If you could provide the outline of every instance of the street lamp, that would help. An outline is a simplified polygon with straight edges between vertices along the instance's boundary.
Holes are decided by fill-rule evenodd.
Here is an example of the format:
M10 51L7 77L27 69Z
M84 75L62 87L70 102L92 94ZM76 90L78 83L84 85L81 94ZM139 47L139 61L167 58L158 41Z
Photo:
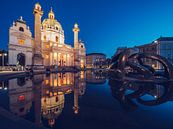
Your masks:
M5 58L7 55L7 53L2 53L1 52L0 57L2 57L2 66L6 65L5 64L4 56Z

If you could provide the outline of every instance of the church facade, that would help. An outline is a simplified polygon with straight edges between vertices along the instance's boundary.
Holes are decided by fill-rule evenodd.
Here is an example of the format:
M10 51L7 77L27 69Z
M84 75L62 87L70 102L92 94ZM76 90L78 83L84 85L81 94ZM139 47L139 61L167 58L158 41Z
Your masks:
M80 30L78 26L78 24L75 24L73 29L74 35L74 47L73 47L69 45L65 44L65 38L64 31L60 23L56 20L55 15L52 9L52 7L50 11L47 18L42 21L41 20L43 13L42 9L39 3L37 3L36 5L35 3L34 14L35 19L34 32L34 38L32 38L32 34L29 27L28 27L26 23L23 19L22 17L15 22L13 24L11 28L10 26L9 33L9 65L13 65L30 66L40 66L38 65L47 66L69 67L74 66L80 68L85 68L86 64L86 51L84 43L78 40L78 34Z

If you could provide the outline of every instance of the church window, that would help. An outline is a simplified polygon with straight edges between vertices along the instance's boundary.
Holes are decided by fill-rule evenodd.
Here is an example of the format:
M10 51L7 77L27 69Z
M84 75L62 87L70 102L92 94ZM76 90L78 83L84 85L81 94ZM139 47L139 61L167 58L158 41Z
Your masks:
M24 28L22 26L21 28L20 26L19 31L24 32Z
M46 35L44 35L44 41L46 41Z
M49 55L46 55L46 59L49 59Z
M59 42L59 39L57 35L56 38L56 42Z
M57 98L56 96L56 102L60 101L59 100L58 96Z
M25 40L21 39L19 39L18 42L21 46L22 45L25 43Z
M49 80L45 80L45 84L48 85L49 84Z
M47 43L46 48L49 48L49 45Z
M56 27L56 30L58 30L58 27Z

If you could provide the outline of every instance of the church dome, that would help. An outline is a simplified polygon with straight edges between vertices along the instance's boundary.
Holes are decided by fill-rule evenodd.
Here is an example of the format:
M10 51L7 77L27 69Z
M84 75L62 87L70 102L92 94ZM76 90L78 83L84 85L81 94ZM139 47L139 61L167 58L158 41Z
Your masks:
M42 24L43 28L43 29L47 29L48 28L49 29L62 30L62 27L60 23L55 19L55 15L52 9L52 7L48 15L48 18L44 20Z
M56 118L61 114L64 107L64 94L56 96L55 96L48 98L50 97L42 98L42 115L43 117L48 119L52 119Z

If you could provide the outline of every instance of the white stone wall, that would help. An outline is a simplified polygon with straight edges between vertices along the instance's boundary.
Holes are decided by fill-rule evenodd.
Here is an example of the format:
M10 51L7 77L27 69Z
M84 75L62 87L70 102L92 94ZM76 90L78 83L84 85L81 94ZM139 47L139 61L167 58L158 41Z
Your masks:
M32 36L31 31L30 31L28 26L27 26L23 20L24 19L21 19L13 23L12 27L10 27L9 32L9 46L8 44L9 50L9 65L16 65L17 63L17 56L19 53L23 53L25 56L25 65L32 65L32 54L33 56L32 39L33 41ZM21 27L25 30L23 31L19 31L20 26Z

